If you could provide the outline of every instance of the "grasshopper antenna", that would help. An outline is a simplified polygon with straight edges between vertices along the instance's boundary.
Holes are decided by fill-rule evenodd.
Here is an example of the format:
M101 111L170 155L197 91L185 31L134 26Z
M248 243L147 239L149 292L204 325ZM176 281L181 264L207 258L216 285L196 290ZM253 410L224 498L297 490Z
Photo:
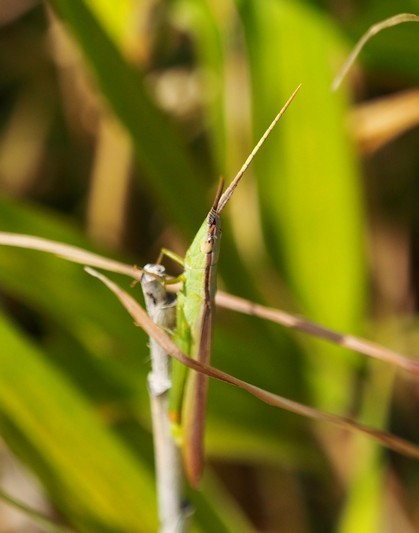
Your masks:
M272 122L250 154L237 174L229 186L225 191L221 197L217 207L217 214L220 214L232 195L235 189L257 153L272 131L289 106L301 87L301 84L299 84Z

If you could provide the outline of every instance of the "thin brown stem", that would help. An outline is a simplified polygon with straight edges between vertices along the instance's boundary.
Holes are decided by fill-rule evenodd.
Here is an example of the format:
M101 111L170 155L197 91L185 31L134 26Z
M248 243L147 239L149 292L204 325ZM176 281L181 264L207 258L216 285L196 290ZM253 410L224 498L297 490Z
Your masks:
M339 333L320 325L297 316L287 313L283 311L263 306L242 298L218 291L216 297L216 303L221 307L268 320L289 328L294 329L310 335L341 346L372 358L391 363L413 374L419 375L419 361L413 360L397 352L372 342L355 336Z
M383 445L399 453L419 460L419 447L398 437L377 429L366 426L348 418L324 412L283 397L260 388L215 368L193 359L183 353L163 330L156 326L139 304L133 298L105 276L88 267L89 273L103 282L115 295L140 327L151 337L170 355L191 369L223 382L231 384L244 390L268 404L318 421L328 422L352 432L362 433L371 437Z

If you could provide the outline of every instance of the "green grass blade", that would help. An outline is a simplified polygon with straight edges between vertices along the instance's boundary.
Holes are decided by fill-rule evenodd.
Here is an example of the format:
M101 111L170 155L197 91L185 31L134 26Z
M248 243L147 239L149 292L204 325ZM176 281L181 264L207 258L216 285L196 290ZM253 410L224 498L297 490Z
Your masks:
M147 430L149 426L149 406L146 384L146 375L149 368L148 361L147 340L140 328L136 328L125 312L111 295L99 285L92 282L80 265L74 265L44 253L1 247L0 262L0 284L8 294L27 304L29 310L36 309L40 315L46 338L40 341L44 348L42 355L44 367L65 376L66 384L73 386L78 396L82 396L91 403L85 405L87 410L98 409L112 426L112 433L120 438L137 458L140 464L152 465L151 437ZM87 247L89 243L61 219L45 211L32 209L26 206L3 200L0 204L0 226L12 231L32 232L49 238ZM203 525L207 521L217 528L221 522L227 530L232 529L238 511L228 499L220 509L212 493L215 489L210 487L200 498L199 506L205 509L204 516L197 516L196 521ZM17 448L18 443L25 438L19 434L13 449L20 458L24 458L36 473L40 467L38 456ZM14 364L20 369L23 363L15 357ZM66 516L71 520L73 511L69 509ZM71 419L77 431L79 421ZM50 388L48 383L44 388L46 396ZM124 285L128 290L129 280L124 279ZM53 389L49 400L54 403ZM138 289L129 289L134 296ZM44 485L49 489L48 483L41 478ZM47 468L56 469L54 463ZM247 523L243 515L240 522ZM72 454L71 449L62 453ZM48 410L43 416L49 416ZM152 480L150 486L155 487Z
M308 7L297 4L267 0L257 5L246 1L239 2L248 45L252 71L254 112L256 127L259 132L280 101L300 81L303 86L292 110L282 124L276 141L268 144L255 163L260 177L259 186L261 205L270 252L286 276L305 314L327 325L346 331L355 331L364 305L365 268L362 250L362 203L356 163L345 130L344 114L346 103L343 95L332 94L330 88L333 72L333 62L339 42L330 22ZM345 403L345 393L352 371L341 351L322 347L321 352L312 357L309 378L317 391L318 399L325 408Z
M82 396L71 386L67 379L44 360L42 353L22 337L3 317L0 323L0 335L2 339L0 386L0 424L2 435L19 457L30 464L42 481L59 509L82 531L151 531L156 525L154 501L150 471L142 465L101 421Z
M182 142L180 133L171 121L153 103L146 89L143 76L124 60L118 49L99 22L82 0L51 0L51 4L56 12L73 34L87 61L100 89L114 112L131 136L139 165L145 171L148 187L169 209L185 232L190 234L190 222L198 224L206 208L202 195L203 187L202 175L192 162L186 151L186 144ZM188 209L183 208L186 203Z

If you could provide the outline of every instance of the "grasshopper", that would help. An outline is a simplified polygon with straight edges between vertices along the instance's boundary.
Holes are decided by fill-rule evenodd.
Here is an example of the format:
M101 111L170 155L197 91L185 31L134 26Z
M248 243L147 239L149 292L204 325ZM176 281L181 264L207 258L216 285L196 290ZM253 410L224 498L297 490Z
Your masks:
M292 101L300 87L298 86L263 135L227 189L222 193L224 180L221 179L213 205L186 253L184 262L180 257L165 249L161 252L158 262L166 255L183 264L185 270L179 279L184 283L178 295L174 339L183 352L202 363L209 364L211 353L213 318L215 303L217 263L220 249L221 227L220 215L256 154ZM189 371L182 365L174 365L172 377L172 398L169 409L171 420L181 428L181 438L186 473L192 487L196 488L202 475L204 463L204 436L206 403L208 384L208 377L203 374Z

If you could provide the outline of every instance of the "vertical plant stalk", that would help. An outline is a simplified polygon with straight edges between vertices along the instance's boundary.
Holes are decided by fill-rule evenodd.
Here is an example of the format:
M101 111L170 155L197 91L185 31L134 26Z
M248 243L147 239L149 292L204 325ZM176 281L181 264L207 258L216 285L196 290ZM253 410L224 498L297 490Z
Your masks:
M182 508L182 496L183 482L182 467L180 451L172 435L171 425L168 416L169 391L171 386L170 358L163 348L150 336L150 347L152 370L148 377L148 383L151 407L155 461L157 491L160 527L160 533L185 532L185 514ZM144 273L141 280L147 311L154 324L166 329L173 329L175 323L176 299L166 291L164 283L165 269L162 265L149 264L144 267Z

